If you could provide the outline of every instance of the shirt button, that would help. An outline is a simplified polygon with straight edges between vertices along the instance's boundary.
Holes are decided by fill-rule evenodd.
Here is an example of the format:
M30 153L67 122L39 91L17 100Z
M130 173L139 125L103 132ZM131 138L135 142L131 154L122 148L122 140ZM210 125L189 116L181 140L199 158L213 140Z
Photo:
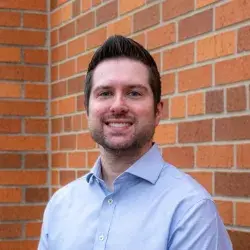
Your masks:
M104 240L104 236L102 235L100 235L99 238L100 241L103 241Z
M110 200L109 198L108 203L110 206L113 202L113 200L111 199Z

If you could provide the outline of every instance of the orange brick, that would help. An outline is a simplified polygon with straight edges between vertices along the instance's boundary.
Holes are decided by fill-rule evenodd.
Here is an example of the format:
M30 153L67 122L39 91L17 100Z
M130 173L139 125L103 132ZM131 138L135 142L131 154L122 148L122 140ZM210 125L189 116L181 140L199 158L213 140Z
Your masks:
M82 115L80 114L81 115L77 115L73 116L73 123L72 127L73 125L73 130L76 131L77 131L82 129Z
M44 84L26 84L25 87L25 96L26 98L39 99L48 99L48 85Z
M1 89L0 93L0 97L8 97L6 98L11 97L9 98L13 97L15 98L16 97L21 97L21 86L20 84L10 83L0 83L0 89Z
M234 53L236 48L235 37L236 35L234 31L229 31L231 32L227 32L216 35L197 41L197 60L199 61L203 61L216 58L221 57L232 54Z
M25 122L25 132L28 133L48 133L48 120L46 119L26 119Z
M96 47L100 45L106 40L107 34L107 28L105 27L92 32L87 35L87 49L91 49Z
M161 119L169 119L169 99L162 99L163 106L163 110L162 114Z
M21 188L0 188L0 202L3 203L21 202L22 198L22 192Z
M190 44L183 45L179 47L174 48L164 52L163 57L163 70L167 70L181 67L187 65L192 64L194 61L194 44L192 43L188 43Z
M192 94L188 95L187 103L188 107L188 116L204 114L205 106L205 100L204 93L194 93L196 94Z
M74 40L69 42L68 45L68 57L71 57L81 53L85 51L85 36L81 36L83 37L78 37L78 38Z
M215 66L215 80L216 84L223 84L232 83L240 81L249 80L250 78L250 69L249 71L250 65L250 56L243 56L245 57L241 57L228 60L216 63Z
M161 53L160 52L158 53L151 54L153 58L156 63L158 70L161 71L161 67L162 69L161 64Z
M58 44L59 40L59 32L57 28L56 30L54 30L51 32L50 45L53 46L57 44Z
M184 96L175 96L177 97L172 97L170 100L170 117L173 118L181 118L185 117L186 111L186 97Z
M66 153L52 153L52 168L62 167L66 167L67 166L67 162Z
M115 22L109 24L107 28L107 36L109 36L117 34L121 35L126 36L130 34L131 34L132 20L130 16L129 16Z
M33 10L42 11L46 11L46 0L35 1L25 0L19 1L13 0L10 0L6 1L1 1L0 4L0 8L7 9L18 9Z
M38 242L37 240L27 240L19 241L21 240L15 241L11 240L13 241L1 241L0 244L0 248L1 250L18 249L24 249L35 250L37 248ZM8 247L12 246L11 247L11 248Z
M100 152L90 151L91 152L87 152L87 158L88 156L87 163L87 167L93 167L93 166L95 163L100 154Z
M250 226L250 220L249 215L250 207L250 203L244 202L237 202L236 205L236 225L248 227Z
M52 170L51 180L51 184L52 186L60 184L59 183L59 171L54 171Z
M145 33L141 33L141 34L133 36L131 38L140 44L145 47Z
M212 146L198 146L197 155L196 154L197 160L197 166L200 167L224 168L228 168L233 167L234 161L234 150L232 145L214 145Z
M57 64L56 66L52 66L51 71L51 80L54 81L58 80L59 76L59 67Z
M94 53L93 52L89 52L91 53L85 54L77 58L77 73L84 71L86 71L90 62L92 58Z
M60 185L65 185L75 180L76 176L76 172L74 171L60 171Z
M86 114L82 114L81 118L82 122L82 128L83 130L88 128L88 123Z
M182 71L179 72L179 81L178 88L179 92L194 90L211 86L212 82L212 66L210 65L205 65L207 66L203 66Z
M77 135L77 149L91 149L96 147L96 143L93 140L90 134L88 133L82 133Z
M51 101L50 106L51 111L51 115L54 116L59 114L59 101L55 100L57 101Z
M22 164L21 159L21 155L19 154L7 154L4 153L0 154L0 168L4 168L8 169L13 168L21 168Z
M38 31L18 30L14 30L0 29L0 43L3 44L14 44L19 45L36 46L43 46L45 45L46 37L46 32L44 31Z
M85 162L86 157L85 152L72 152L70 153L69 153L68 157L69 167L77 168L81 168L85 167L86 163Z
M249 44L250 38L250 26L246 26L241 28L238 30L238 52L249 51L250 49L250 42Z
M71 60L66 62L59 65L59 78L61 79L66 78L72 76L76 73L76 60L74 59Z
M74 37L76 33L76 28L75 21L71 21L73 22L66 24L59 28L59 41L62 42L66 41Z
M100 4L102 1L103 0L92 0L92 6L96 6Z
M21 58L21 49L19 48L4 47L0 47L0 62L20 62Z
M29 168L30 169L35 168L33 169L42 168L48 168L48 155L47 153L37 154L39 153L36 153L32 154L26 154L25 159L25 168Z
M43 29L47 29L48 25L47 24L47 14L38 14L24 13L23 19L23 23L24 27L33 28Z
M86 11L90 9L92 5L92 1L90 0L81 0L81 4L83 12L84 11Z
M61 9L61 21L64 22L69 21L67 20L71 19L72 15L72 3L68 3L70 4L64 5Z
M112 20L117 18L118 14L118 1L110 1L96 10L96 25L98 26L104 23Z
M60 46L59 46L55 48L52 49L51 57L52 63L58 62L60 61L64 61L62 60L66 59L67 48L66 45L62 45Z
M240 168L250 168L250 153L249 155L250 149L250 144L239 144L241 145L237 145L237 167Z
M7 26L11 27L20 26L21 22L21 13L13 12L2 12L1 10L0 21L0 26Z
M161 77L162 87L162 95L166 95L169 94L174 93L175 89L175 74L173 73L169 74L165 74Z
M200 8L211 4L214 3L218 2L219 1L221 0L196 0L196 8Z
M161 124L156 127L154 138L154 141L156 141L156 143L163 144L172 144L176 142L176 135L177 137L176 130L176 125L174 124Z
M51 147L53 151L55 151L59 149L59 137L57 136L52 136L51 139Z
M61 15L61 9L58 9L54 11L51 15L50 23L52 28L53 28L61 24L62 20Z
M40 222L30 222L26 224L25 227L25 236L28 237L39 237L41 232L42 223Z
M235 0L224 4L220 6L215 9L216 16L215 23L216 29L217 29L228 26L229 25L235 24L242 21L249 19L250 13L250 2L245 0Z
M54 84L52 84L52 99L59 97L65 96L67 92L67 81L61 81L59 82L58 82Z
M0 149L3 150L9 151L10 150L22 151L27 150L45 150L46 148L46 139L45 137L37 136L6 136L2 135L4 136L0 136Z
M87 170L78 170L77 173L77 178L80 178L87 174L89 171Z
M74 96L73 97L69 97L65 99L60 100L58 104L59 105L58 108L58 114L67 114L72 113L76 111L76 100Z
M159 28L157 28L151 31L147 32L147 37L148 47L147 47L149 50L164 46L175 42L176 41L175 24L173 23L169 24L168 24Z
M0 118L0 133L4 133L8 134L15 133L20 133L21 131L21 119L17 119L13 118L9 119L5 118Z
M19 171L1 171L0 180L0 184L3 185L45 185L47 182L47 171L26 171L28 170L23 171L17 170Z
M214 175L210 172L188 172L189 176L190 175L197 181L211 194L212 194L212 175Z
M140 7L144 5L144 0L139 0L135 1L131 0L120 0L119 9L119 13L122 14L126 13L127 12L131 11Z
M75 149L76 147L76 135L63 135L59 137L59 141L60 149L65 150Z
M24 52L24 60L26 63L37 64L48 64L48 50L43 50L35 49L37 50L29 49L25 49Z
M219 213L224 223L224 224L228 225L232 225L233 223L233 203L230 201L215 200L215 203L217 207Z
M6 238L4 239L13 238L17 238L21 237L22 233L22 225L20 224L11 224L7 223L9 224L0 224L0 238Z
M84 106L85 100L84 94L81 95L78 95L77 98L77 111L84 111L85 109L85 104Z
M94 28L95 26L95 12L93 11L91 12L86 13L88 14L83 15L78 18L77 17L76 24L76 33L79 34L90 30Z

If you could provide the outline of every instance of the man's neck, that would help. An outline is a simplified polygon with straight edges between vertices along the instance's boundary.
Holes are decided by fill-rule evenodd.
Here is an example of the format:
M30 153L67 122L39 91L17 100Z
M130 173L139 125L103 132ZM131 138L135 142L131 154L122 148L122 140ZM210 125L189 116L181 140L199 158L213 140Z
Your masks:
M102 178L106 184L109 189L109 190L113 191L114 187L113 188L113 183L116 178L124 172L133 164L143 155L149 150L152 145L151 141L150 143L146 145L142 148L134 149L130 151L113 152L109 150L105 150L102 146L100 150L101 154L101 162Z

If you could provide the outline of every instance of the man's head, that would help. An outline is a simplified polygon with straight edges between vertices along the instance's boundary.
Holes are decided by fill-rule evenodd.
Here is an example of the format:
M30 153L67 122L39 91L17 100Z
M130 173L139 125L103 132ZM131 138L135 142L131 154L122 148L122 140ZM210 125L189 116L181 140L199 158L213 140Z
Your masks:
M88 113L89 128L92 136L95 141L104 148L113 151L133 151L138 148L145 149L150 147L155 128L159 123L162 111L162 103L160 100L161 92L159 72L153 59L147 51L140 45L132 40L118 36L109 39L96 53L91 61L86 79L85 93L86 99L86 106Z

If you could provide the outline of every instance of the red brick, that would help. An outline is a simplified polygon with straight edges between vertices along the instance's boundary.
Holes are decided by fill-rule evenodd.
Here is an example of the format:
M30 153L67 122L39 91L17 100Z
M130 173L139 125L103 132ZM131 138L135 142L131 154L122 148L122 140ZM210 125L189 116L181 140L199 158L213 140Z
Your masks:
M169 0L164 2L162 7L163 11L163 20L165 21L189 12L193 10L194 10L194 0Z
M155 53L151 54L156 64L159 71L161 71L161 67L162 69L161 64L161 53L159 52L157 53Z
M0 97L5 97L10 98L21 97L21 85L19 84L9 82L7 83L0 83L0 87L1 91L0 93Z
M13 27L20 26L21 22L21 13L15 12L5 12L1 11L0 22L0 26L6 26Z
M91 149L96 147L96 143L93 140L90 134L88 133L82 133L77 135L77 149L82 149L86 150L87 149Z
M114 0L116 1L112 1L104 5L96 10L96 24L97 26L101 24L109 21L113 19L117 18L118 14L118 0Z
M241 52L250 50L250 26L245 26L247 27L240 28L238 32L238 52Z
M74 171L60 171L60 185L65 185L74 180L75 180L76 176L76 172Z
M85 54L77 58L77 73L84 71L86 71L88 68L88 66L92 58L94 53L93 52L89 52L91 53Z
M120 0L119 5L119 13L121 14L125 14L123 13L129 12L138 8L142 6L143 4L144 6L144 0L131 1L125 0Z
M178 87L179 92L181 92L193 90L210 87L212 84L212 66L210 65L205 65L207 66L203 66L182 71L179 72L178 75L179 82Z
M52 186L57 185L59 185L59 171L52 171L51 178L51 184Z
M181 143L207 142L212 140L212 120L198 120L200 121L185 122L179 123L179 131L178 135L179 135L178 141Z
M60 143L60 149L64 150L75 149L76 149L76 135L63 135L59 137Z
M233 245L233 248L237 250L245 250L250 248L250 234L249 232L237 231L231 231L230 229L229 234L229 235Z
M81 36L83 37L78 37L78 38L68 43L68 57L71 57L81 53L85 51L85 36Z
M175 89L175 74L173 73L169 74L165 74L161 76L162 90L162 95L166 95L174 93Z
M4 118L0 118L0 133L10 133L8 134L16 133L20 133L21 131L21 119L17 119L11 118L12 119Z
M131 34L132 28L132 17L130 16L126 17L125 17L115 22L108 24L107 31L107 35L108 37L112 35L118 34L121 35L126 36L130 34Z
M58 115L59 113L59 101L51 101L50 106L51 111L50 112L52 116Z
M77 34L93 29L95 26L95 16L94 12L90 12L90 13L84 15L77 19L76 24L76 32Z
M17 171L1 171L0 180L0 184L3 185L43 185L47 183L47 171L30 171L24 170L26 171L15 170Z
M22 164L21 159L21 155L17 154L9 154L1 153L0 156L0 166L1 170L3 168L8 168L6 169L13 168L20 168Z
M147 32L147 41L148 49L153 49L164 46L168 45L175 42L176 40L175 25L176 24L172 23L155 29L151 31Z
M85 152L72 152L70 153L69 153L68 157L69 167L76 168L81 168L85 167L86 163L85 162L86 157Z
M162 99L163 105L162 117L160 118L164 119L168 119L169 117L169 99Z
M236 164L238 168L250 168L250 153L249 155L250 149L250 144L239 144L241 145L237 145L237 164Z
M210 91L206 92L206 113L222 113L224 110L224 94L223 90L212 90L214 91Z
M35 168L48 168L48 154L46 153L42 154L27 154L25 157L25 168L30 168L28 169Z
M67 5L62 6L61 11L61 22L63 23L71 19L72 15L72 3L69 2Z
M160 14L159 5L155 5L140 11L134 14L134 32L135 32L148 28L157 24L160 22ZM151 18L148 18L149 17Z
M65 99L60 100L59 103L58 114L67 114L72 113L76 111L76 101L74 95L73 97L69 97Z
M232 225L233 223L233 203L231 201L215 200L215 203L217 207L219 213L222 219L224 224L228 225Z
M43 31L38 31L18 30L14 30L0 29L0 43L3 44L14 44L18 45L37 46L43 46L45 45L46 37L46 33Z
M25 132L28 133L48 133L48 120L46 119L26 119L25 122Z
M58 133L62 132L63 128L63 118L54 118L56 119L52 119L51 122L52 129L52 133Z
M43 29L47 29L48 26L47 21L47 14L38 14L24 13L23 20L23 26L25 27L32 28Z
M80 128L84 130L88 128L88 127L87 115L86 114L82 114L81 117L82 127Z
M48 200L49 195L48 192L48 188L26 188L25 193L25 201L28 202L47 202Z
M227 111L231 112L232 111L241 111L246 109L246 90L245 86L239 86L241 87L236 87L227 89Z
M64 132L68 132L72 131L72 117L70 116L69 118L68 116L63 118L64 128Z
M45 115L45 111L46 105L44 102L37 102L19 101L0 101L0 113L3 115L11 115L30 116L34 116L32 115L39 116L43 116Z
M84 12L90 9L92 5L92 1L90 0L81 0L82 11Z
M184 118L186 114L186 97L184 96L175 96L170 99L170 117L173 118Z
M212 30L213 16L213 11L214 10L211 9L204 11L181 20L180 19L179 26L179 40L182 41L189 38L206 33Z
M8 47L1 47L0 50L0 62L20 62L21 58L21 50L20 48Z
M230 55L234 53L236 49L236 41L235 37L236 35L235 31L228 31L230 32L226 32L211 36L197 41L197 60L199 61L203 61L212 59L225 56Z
M10 203L21 202L22 198L22 192L21 188L0 188L0 202L3 203Z
M52 153L52 168L62 167L66 167L67 163L66 153Z
M217 3L216 2L221 0L196 0L196 7L199 8L209 5L213 3Z
M57 44L58 44L59 40L59 30L57 29L55 30L54 30L49 34L51 34L50 41L50 45L53 46Z
M41 232L42 224L41 222L29 222L31 223L26 223L25 228L25 236L28 237L39 237Z
M49 139L51 139L51 147L52 151L56 151L59 150L59 137L57 136L53 136Z
M68 80L68 94L73 94L81 92L83 92L85 77L86 76L80 76L76 77L72 79Z
M77 178L80 178L87 174L89 171L87 170L78 170L77 173Z
M242 202L237 202L236 205L236 225L248 227L250 226L250 220L249 215L250 207L250 203Z
M239 140L250 139L250 128L249 130L250 124L250 116L237 116L239 117L235 117L216 119L215 122L215 139L216 141L233 140Z
M192 43L188 43L190 44L182 45L181 46L171 49L170 49L164 52L163 57L163 70L167 70L181 67L187 65L192 64L194 61L194 44Z
M62 60L66 59L67 48L66 45L62 45L60 46L59 46L55 48L52 49L51 56L52 63L58 62L60 61L64 61Z
M66 62L59 65L59 75L60 79L66 78L71 76L75 74L76 72L76 61L77 60L74 59L70 60Z
M6 241L0 242L0 249L3 250L8 250L12 249L19 250L23 249L30 250L35 250L37 249L38 241L36 240L24 240L20 241L21 240L17 241Z
M92 0L92 6L96 6L100 4L102 1L103 0Z
M221 172L215 172L215 194L218 195L229 196L240 197L238 196L245 197L250 197L250 173L237 173L227 172L229 173Z
M81 0L74 0L74 2L72 4L72 16L74 17L78 16L81 12Z
M188 172L189 176L190 175L197 181L211 194L212 194L212 175L214 175L210 172Z
M145 47L145 33L140 33L142 34L132 36L131 38L140 44Z
M85 104L84 106L85 99L84 95L80 95L78 96L77 97L77 111L84 111L85 109Z
M0 207L0 220L3 221L23 220L34 220L41 219L43 215L45 207L43 206L32 206L23 205L19 206L4 206ZM29 249L24 247L20 249ZM0 248L1 250L4 248ZM15 249L17 248L12 248Z
M154 137L154 141L159 144L174 144L176 141L177 131L177 126L174 124L161 124L163 125L158 125L156 128Z
M168 162L176 167L181 168L193 168L194 166L194 148L192 147L166 147L168 148L163 148L163 156L164 160Z
M198 146L198 148L196 154L196 161L197 167L202 167L209 168L207 167L218 168L228 168L233 167L234 163L234 150L232 145L210 145L208 146Z
M25 96L26 98L37 99L48 99L48 85L44 84L26 84L25 87Z
M69 23L65 25L59 29L59 41L62 42L67 40L73 37L74 37L75 33L76 33L75 28L75 22L70 22L72 23Z
M61 13L62 15L61 9L59 9L55 10L52 14L51 12L50 24L52 28L53 28L60 25L62 22Z
M73 116L73 121L72 128L74 131L78 131L82 129L82 115L80 114L81 115L77 115Z
M47 6L46 2L48 1L44 0L33 0L35 1L26 0L18 1L14 0L10 0L6 1L1 1L0 4L0 8L7 9L16 9L33 10L42 11L46 11Z
M22 231L22 225L20 224L11 224L7 223L9 224L0 224L0 238L6 238L4 239L13 238L17 238L21 237Z
M104 27L87 34L87 49L91 49L97 47L103 43L106 39L107 33L107 29L108 28Z
M52 66L51 69L51 80L54 81L58 80L59 76L59 67L57 64L56 66Z
M54 84L52 84L52 97L53 99L59 97L65 96L67 92L67 83L66 81L62 81Z
M216 16L215 23L216 29L217 29L228 26L229 25L235 24L242 21L247 20L249 19L250 15L250 2L245 0L235 0L224 4L220 6L215 9Z
M188 109L187 108L188 116L199 115L204 114L205 105L204 104L204 93L194 93L196 94L192 94L188 95L187 101L187 105Z
M29 49L25 49L24 52L24 61L25 63L38 64L48 64L48 50L38 50L40 49L33 50Z

